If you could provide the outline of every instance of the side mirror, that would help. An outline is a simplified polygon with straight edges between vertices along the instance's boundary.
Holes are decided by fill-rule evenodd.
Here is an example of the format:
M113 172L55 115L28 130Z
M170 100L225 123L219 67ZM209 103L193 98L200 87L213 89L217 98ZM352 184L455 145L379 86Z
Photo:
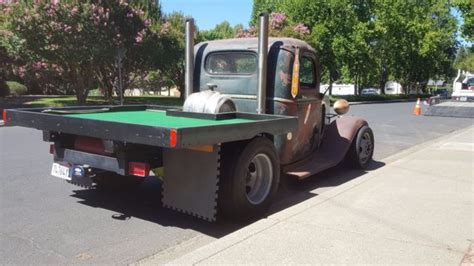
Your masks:
M343 115L346 114L349 110L349 104L347 100L341 99L335 102L333 106L334 111L339 115Z

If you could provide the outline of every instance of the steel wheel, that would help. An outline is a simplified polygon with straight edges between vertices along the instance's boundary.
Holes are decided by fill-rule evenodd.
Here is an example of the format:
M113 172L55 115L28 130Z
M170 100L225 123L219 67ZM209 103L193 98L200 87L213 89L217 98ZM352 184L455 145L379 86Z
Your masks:
M265 200L269 194L272 183L273 175L273 166L271 160L266 154L258 153L252 160L248 167L248 171L246 181L246 195L249 202L256 205L259 204Z
M222 148L221 169L222 170L219 181L218 202L218 211L221 217L225 217L234 220L247 220L262 216L267 212L278 189L280 177L280 167L278 154L272 141L264 137L257 137L248 142L246 141L224 144Z
M347 162L354 167L361 169L366 169L370 162L371 162L374 150L374 136L372 130L366 125L359 129L356 135L348 152L346 158Z
M360 141L358 149L359 157L360 160L362 164L365 164L371 157L373 151L372 138L369 132L365 132L362 136L361 140Z

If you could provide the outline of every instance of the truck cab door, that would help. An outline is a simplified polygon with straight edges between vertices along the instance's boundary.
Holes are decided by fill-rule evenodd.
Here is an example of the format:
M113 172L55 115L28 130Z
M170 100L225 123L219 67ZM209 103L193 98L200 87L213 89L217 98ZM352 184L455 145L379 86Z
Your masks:
M294 144L294 160L298 160L302 159L313 151L317 146L322 136L320 136L320 129L324 122L323 116L322 103L319 90L320 78L317 58L313 53L309 52L301 51L299 58L299 88L298 93L295 99L297 106L297 114L299 123L299 127Z

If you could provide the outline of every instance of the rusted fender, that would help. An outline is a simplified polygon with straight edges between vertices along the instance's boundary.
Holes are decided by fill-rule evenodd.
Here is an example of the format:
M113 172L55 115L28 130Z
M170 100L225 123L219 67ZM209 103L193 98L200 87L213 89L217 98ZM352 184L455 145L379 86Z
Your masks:
M310 176L335 166L343 160L350 147L353 140L356 136L360 128L368 124L364 119L353 116L344 116L337 119L327 126L324 136L323 142L320 148L315 151L307 158L295 164L284 166L284 172L289 175L295 176L299 179L303 179Z
M349 148L359 129L364 126L368 125L367 121L362 118L354 116L342 116L337 119L330 124L326 130L324 137L324 148L329 148L341 154L345 155Z

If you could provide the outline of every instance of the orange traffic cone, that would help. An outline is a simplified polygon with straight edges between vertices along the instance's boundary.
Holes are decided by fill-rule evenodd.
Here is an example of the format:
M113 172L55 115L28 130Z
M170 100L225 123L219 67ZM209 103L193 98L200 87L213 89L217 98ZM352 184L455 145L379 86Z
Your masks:
M418 98L414 109L413 112L413 114L419 116L417 115L421 115L421 109L420 102L420 98Z

